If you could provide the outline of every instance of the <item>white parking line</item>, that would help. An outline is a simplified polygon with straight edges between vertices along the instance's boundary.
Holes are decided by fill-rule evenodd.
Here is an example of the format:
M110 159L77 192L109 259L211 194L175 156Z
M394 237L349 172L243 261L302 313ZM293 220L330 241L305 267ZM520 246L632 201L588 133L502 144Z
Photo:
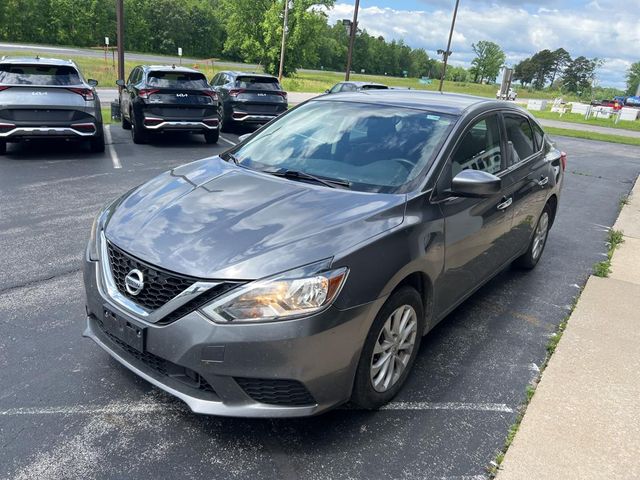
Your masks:
M230 140L226 138L221 135L220 134L219 138L228 144L232 146L235 146L237 143Z
M120 161L117 153L113 144L112 136L111 134L110 125L107 125L104 127L107 146L112 162L114 169L119 169L123 167Z
M163 412L189 412L188 408L180 404L150 403L115 403L103 406L86 406L82 405L68 406L36 407L12 408L0 411L0 416L56 415L76 415L80 414L91 415L98 415L102 414L119 415L132 413L149 414ZM436 403L424 402L392 402L380 408L380 410L397 411L409 410L416 411L437 410L514 413L514 410L505 404L497 403L473 403L451 402Z

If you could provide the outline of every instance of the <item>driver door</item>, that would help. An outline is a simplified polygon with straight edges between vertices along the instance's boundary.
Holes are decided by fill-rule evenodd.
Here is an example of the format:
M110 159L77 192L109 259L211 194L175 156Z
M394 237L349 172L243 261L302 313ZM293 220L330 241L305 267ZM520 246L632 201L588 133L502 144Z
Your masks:
M436 312L446 313L465 297L472 292L485 280L497 272L508 260L504 243L511 224L511 202L503 194L509 187L502 176L506 166L506 159L498 114L490 114L479 119L470 125L462 135L442 172L438 181L439 203L445 222L445 247L444 270L436 285ZM465 169L482 170L503 178L502 192L487 198L474 198L453 196L445 193L450 187L453 177Z

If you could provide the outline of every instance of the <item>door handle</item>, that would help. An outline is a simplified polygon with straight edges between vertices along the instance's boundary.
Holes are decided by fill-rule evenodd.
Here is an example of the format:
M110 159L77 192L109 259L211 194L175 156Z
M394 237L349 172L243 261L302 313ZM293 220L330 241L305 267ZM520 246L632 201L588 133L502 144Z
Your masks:
M537 182L539 186L543 187L544 186L548 183L549 179L549 178L545 176L546 177L541 177L539 181Z
M507 199L503 197L503 201L499 204L497 205L497 209L500 210L504 210L508 208L511 205L513 201L512 197L510 197Z

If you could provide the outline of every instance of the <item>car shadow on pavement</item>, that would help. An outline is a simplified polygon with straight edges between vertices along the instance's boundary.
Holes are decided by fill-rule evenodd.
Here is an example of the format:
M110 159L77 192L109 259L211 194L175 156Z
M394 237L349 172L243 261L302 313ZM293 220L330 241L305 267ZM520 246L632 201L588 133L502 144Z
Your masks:
M102 159L107 153L93 153L89 151L88 143L84 141L73 141L44 139L17 143L8 143L6 155L0 156L0 159L19 160L34 160L42 162L44 158L46 161L57 160L71 160L89 158L93 158Z

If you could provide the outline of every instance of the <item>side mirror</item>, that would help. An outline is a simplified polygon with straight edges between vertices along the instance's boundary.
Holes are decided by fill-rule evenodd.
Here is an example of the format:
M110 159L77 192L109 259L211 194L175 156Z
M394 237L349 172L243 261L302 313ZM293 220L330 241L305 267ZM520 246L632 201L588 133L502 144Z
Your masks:
M330 89L326 89L324 93L328 94L329 92L330 94Z
M238 138L239 142L243 142L244 141L253 134L251 133L245 133L247 134L240 135Z
M467 169L460 172L453 178L451 188L451 193L458 196L467 197L490 197L501 192L502 188L501 179L494 175L483 171Z
M87 83L92 87L96 87L98 85L98 81L94 79L88 79Z
M117 80L116 81L116 85L120 87L123 87L123 89L126 85L124 81L125 80L119 79Z

